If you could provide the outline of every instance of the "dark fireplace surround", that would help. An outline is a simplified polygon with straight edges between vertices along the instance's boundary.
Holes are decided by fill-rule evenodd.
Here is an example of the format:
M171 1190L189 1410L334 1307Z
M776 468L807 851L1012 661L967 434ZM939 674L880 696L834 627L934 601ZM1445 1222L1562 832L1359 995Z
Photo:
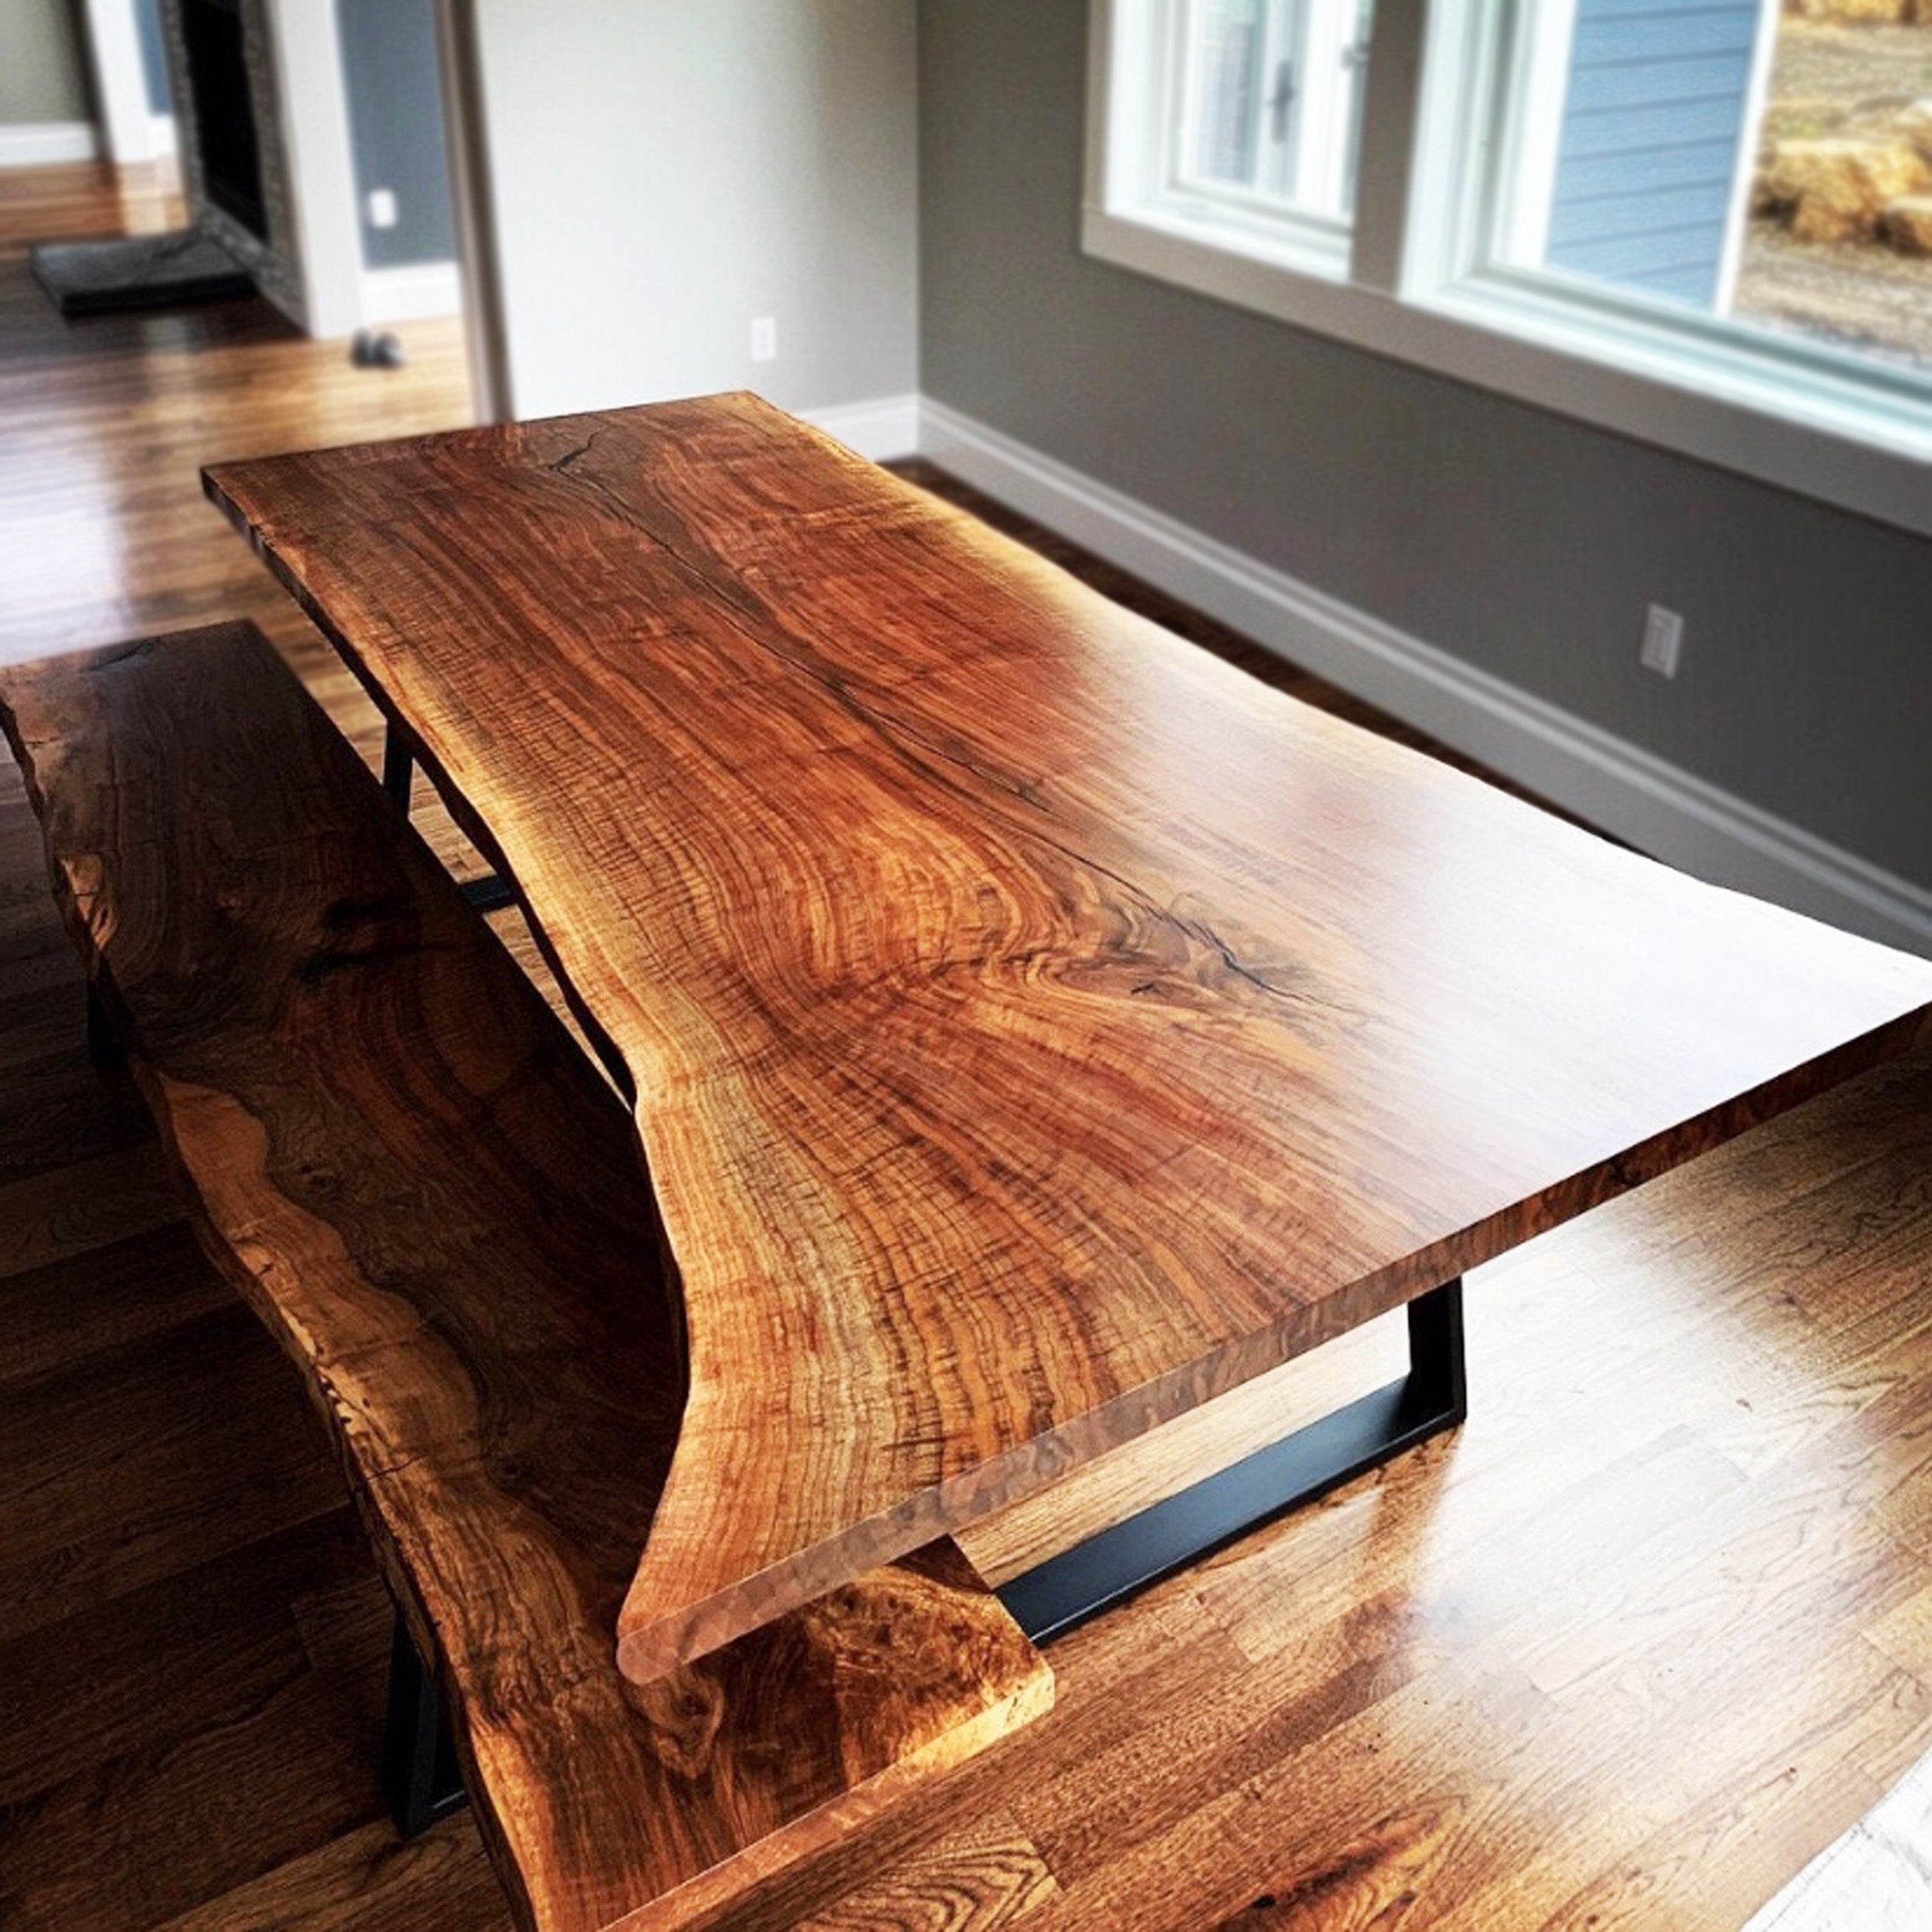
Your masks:
M162 12L178 119L184 182L195 224L247 270L263 293L298 324L306 324L281 124L279 79L269 0L162 0Z

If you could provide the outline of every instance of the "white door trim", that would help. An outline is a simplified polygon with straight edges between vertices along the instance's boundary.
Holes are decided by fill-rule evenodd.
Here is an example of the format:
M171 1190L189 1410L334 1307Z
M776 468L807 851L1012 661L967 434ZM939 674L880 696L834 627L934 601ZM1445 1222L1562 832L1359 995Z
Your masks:
M86 31L99 115L101 144L107 158L117 165L140 165L157 158L153 118L133 0L84 0Z

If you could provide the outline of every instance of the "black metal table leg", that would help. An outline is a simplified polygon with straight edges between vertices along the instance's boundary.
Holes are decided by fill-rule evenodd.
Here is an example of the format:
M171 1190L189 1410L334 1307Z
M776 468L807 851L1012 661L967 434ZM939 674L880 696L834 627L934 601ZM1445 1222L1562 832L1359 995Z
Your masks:
M1008 1582L996 1594L1029 1637L1041 1643L1298 1504L1310 1501L1465 1418L1467 1406L1461 1281L1458 1278L1411 1301L1406 1310L1411 1366L1406 1376L1340 1409Z
M443 1718L435 1677L420 1657L400 1611L394 1617L382 1776L385 1797L402 1838L411 1839L468 1801L449 1730Z
M393 723L386 728L382 781L385 791L398 809L406 814L410 807L414 764L413 755L405 740Z
M467 900L478 911L487 913L506 908L516 903L515 893L506 879L494 873L464 881L461 888Z
M385 791L400 811L406 815L410 808L416 758L406 738L393 723L386 730L382 781ZM461 888L467 900L477 910L485 913L507 908L515 903L515 896L509 882L498 875L491 874L464 882Z

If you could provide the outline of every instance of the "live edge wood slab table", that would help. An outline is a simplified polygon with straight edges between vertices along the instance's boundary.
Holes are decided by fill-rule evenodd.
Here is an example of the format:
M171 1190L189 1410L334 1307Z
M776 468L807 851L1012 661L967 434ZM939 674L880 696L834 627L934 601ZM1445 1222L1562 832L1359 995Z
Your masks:
M1042 1636L1237 1527L1461 1414L1459 1277L1466 1269L1932 1034L1932 966L1683 876L1270 690L1090 592L1055 568L750 396L727 396L213 468L206 486L358 674L390 721L394 778L419 761L515 893L633 1112L681 1294L689 1384L675 1453L612 1640L624 1674L646 1685L1378 1314L1411 1304L1411 1378L1003 1590L1017 1621Z

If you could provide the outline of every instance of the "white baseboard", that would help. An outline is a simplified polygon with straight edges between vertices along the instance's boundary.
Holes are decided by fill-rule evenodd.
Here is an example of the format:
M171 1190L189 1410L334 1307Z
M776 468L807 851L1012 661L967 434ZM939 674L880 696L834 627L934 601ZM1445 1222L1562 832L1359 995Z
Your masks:
M461 310L461 277L455 262L364 269L362 276L362 325L370 328L457 315Z
M179 139L176 117L172 114L152 115L150 124L151 138L155 157L161 158L173 155L178 151Z
M1301 582L942 404L923 399L919 409L919 452L964 480L1304 667L1529 787L1635 847L1697 876L1750 893L1886 943L1932 955L1932 893L1539 699Z
M920 451L921 401L915 394L801 412L804 418L859 454L876 461L914 455Z
M90 124L79 121L0 125L0 168L21 168L90 161L97 158L98 144L95 130Z

